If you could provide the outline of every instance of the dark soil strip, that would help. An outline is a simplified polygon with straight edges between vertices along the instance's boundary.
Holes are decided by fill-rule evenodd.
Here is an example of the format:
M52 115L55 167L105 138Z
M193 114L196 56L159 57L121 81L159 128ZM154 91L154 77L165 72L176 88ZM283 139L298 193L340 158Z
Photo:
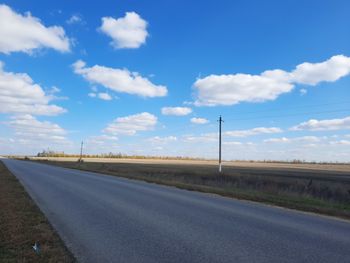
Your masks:
M27 193L15 176L11 174L4 164L0 160L0 262L27 262L25 263L34 262L40 263L43 262L76 262L73 256L67 249L61 240L42 213ZM40 244L40 253L36 254L32 246L37 242Z

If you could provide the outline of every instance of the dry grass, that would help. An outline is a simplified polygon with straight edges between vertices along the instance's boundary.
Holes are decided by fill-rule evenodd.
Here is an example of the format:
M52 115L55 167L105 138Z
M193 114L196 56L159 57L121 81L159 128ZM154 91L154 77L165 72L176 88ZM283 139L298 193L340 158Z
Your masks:
M0 262L40 262L50 262L54 263L61 262L75 262L74 258L66 248L58 236L51 227L47 220L16 178L10 173L4 164L0 160ZM41 249L41 253L37 256L32 247L35 242L39 242Z
M258 169L225 169L225 173L221 175L218 174L215 167L211 165L182 165L178 164L120 163L85 162L81 163L75 162L43 161L47 163L65 167L103 173L133 179L143 180L149 182L173 186L185 189L219 194L226 196L268 203L290 208L336 216L350 219L350 182L348 174L338 173L334 174L326 172L321 173L299 170L294 171L277 169L268 170Z
M324 171L335 172L342 172L350 174L350 163L302 163L263 161L224 161L223 164L225 169L238 168L250 168L273 169L281 169L315 171L326 172ZM169 165L167 164L188 165L192 166L195 165L205 166L208 165L217 167L217 160L204 160L196 159L192 160L182 159L158 159L154 158L150 159L144 158L140 159L124 158L116 158L90 157L88 158L83 158L85 162L92 162L96 163L100 162L105 163L125 163L156 164L162 164ZM78 157L26 157L32 160L68 161L75 162L80 158ZM18 159L25 159L23 158L15 157Z

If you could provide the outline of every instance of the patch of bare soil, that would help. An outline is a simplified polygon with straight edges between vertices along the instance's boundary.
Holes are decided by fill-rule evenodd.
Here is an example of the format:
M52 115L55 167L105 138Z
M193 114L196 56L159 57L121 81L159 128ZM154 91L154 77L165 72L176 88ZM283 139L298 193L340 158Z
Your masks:
M74 258L66 248L45 217L27 193L15 176L11 174L4 164L0 160L0 262L39 262L50 262L54 263L61 262L75 262ZM41 252L37 254L32 247L37 241Z

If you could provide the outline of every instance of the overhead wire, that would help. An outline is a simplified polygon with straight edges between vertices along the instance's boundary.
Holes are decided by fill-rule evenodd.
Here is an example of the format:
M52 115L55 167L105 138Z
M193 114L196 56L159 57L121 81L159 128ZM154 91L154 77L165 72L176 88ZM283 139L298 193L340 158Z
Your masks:
M290 114L273 115L267 116L252 117L246 118L225 118L226 121L236 121L241 120L239 121L246 120L265 119L268 118L282 118L298 116L303 116L312 114L313 115L317 115L329 113L344 112L349 112L350 114L350 109L337 109L339 110L324 111L306 112L302 112Z
M239 118L231 118L227 116L223 119L227 122L236 121L244 121L264 119L272 119L289 118L298 116L319 115L333 113L350 112L350 108L348 109L339 109L323 111L309 111L293 113L281 114L274 115L256 116L251 116ZM349 104L350 106L350 101L340 101L338 102L333 102L316 104L302 105L297 106L293 107L284 107L284 108L259 111L239 112L240 115L251 114L256 114L272 112L280 112L283 110L306 108L319 107L333 105L338 105ZM183 125L178 126L174 129L170 129L171 132L186 131L190 132L194 130L202 129L205 127L200 125L183 124ZM211 118L210 122L211 124L216 123L217 119L213 120Z

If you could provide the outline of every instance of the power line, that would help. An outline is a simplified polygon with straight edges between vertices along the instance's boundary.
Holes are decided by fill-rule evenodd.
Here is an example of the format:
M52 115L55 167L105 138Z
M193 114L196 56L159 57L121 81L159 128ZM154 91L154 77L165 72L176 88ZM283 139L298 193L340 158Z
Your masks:
M302 112L287 114L272 115L264 116L250 117L226 119L226 121L245 121L262 119L275 118L286 118L290 117L310 115L310 114L317 115L325 114L329 113L346 112L350 112L350 109L338 109L336 110L322 111ZM308 108L312 107L332 105L349 104L350 102L348 101L338 101L340 102L335 102L316 104L303 105L299 106L287 107L282 108L284 109L279 109L260 111L240 112L240 115L249 114L255 114L265 112L280 112L283 110L288 110L302 108ZM165 129L173 133L174 132L182 131L187 130L201 129L205 126L192 126L188 124L184 124L182 125L178 125L176 129Z
M285 118L299 116L304 116L312 114L314 115L318 115L330 113L345 112L349 112L350 114L350 109L337 109L339 110L323 111L305 112L301 112L290 114L281 114L277 115L261 116L244 118L240 118L224 119L227 121L245 121L261 119L275 118ZM188 124L184 124L182 125L178 125L176 129L165 129L173 133L175 132L187 130L187 131L192 130L196 130L203 129L203 126L197 125L199 126L191 126Z
M341 105L345 104L349 105L350 103L350 101L343 101L341 102L332 102L328 103L316 104L302 105L290 107L277 108L268 110L259 110L259 113L272 112L277 112L275 111L281 112L281 111L297 109L302 108L308 108L322 106L337 105ZM257 113L257 111L253 111L243 112L240 111L240 114L253 114Z
M350 109L342 109L340 110L325 111L311 112L303 112L292 114L277 115L263 116L247 118L243 118L227 119L229 121L248 120L262 119L269 118L281 118L298 116L310 114L314 114L316 115L328 113L345 112L350 112Z

